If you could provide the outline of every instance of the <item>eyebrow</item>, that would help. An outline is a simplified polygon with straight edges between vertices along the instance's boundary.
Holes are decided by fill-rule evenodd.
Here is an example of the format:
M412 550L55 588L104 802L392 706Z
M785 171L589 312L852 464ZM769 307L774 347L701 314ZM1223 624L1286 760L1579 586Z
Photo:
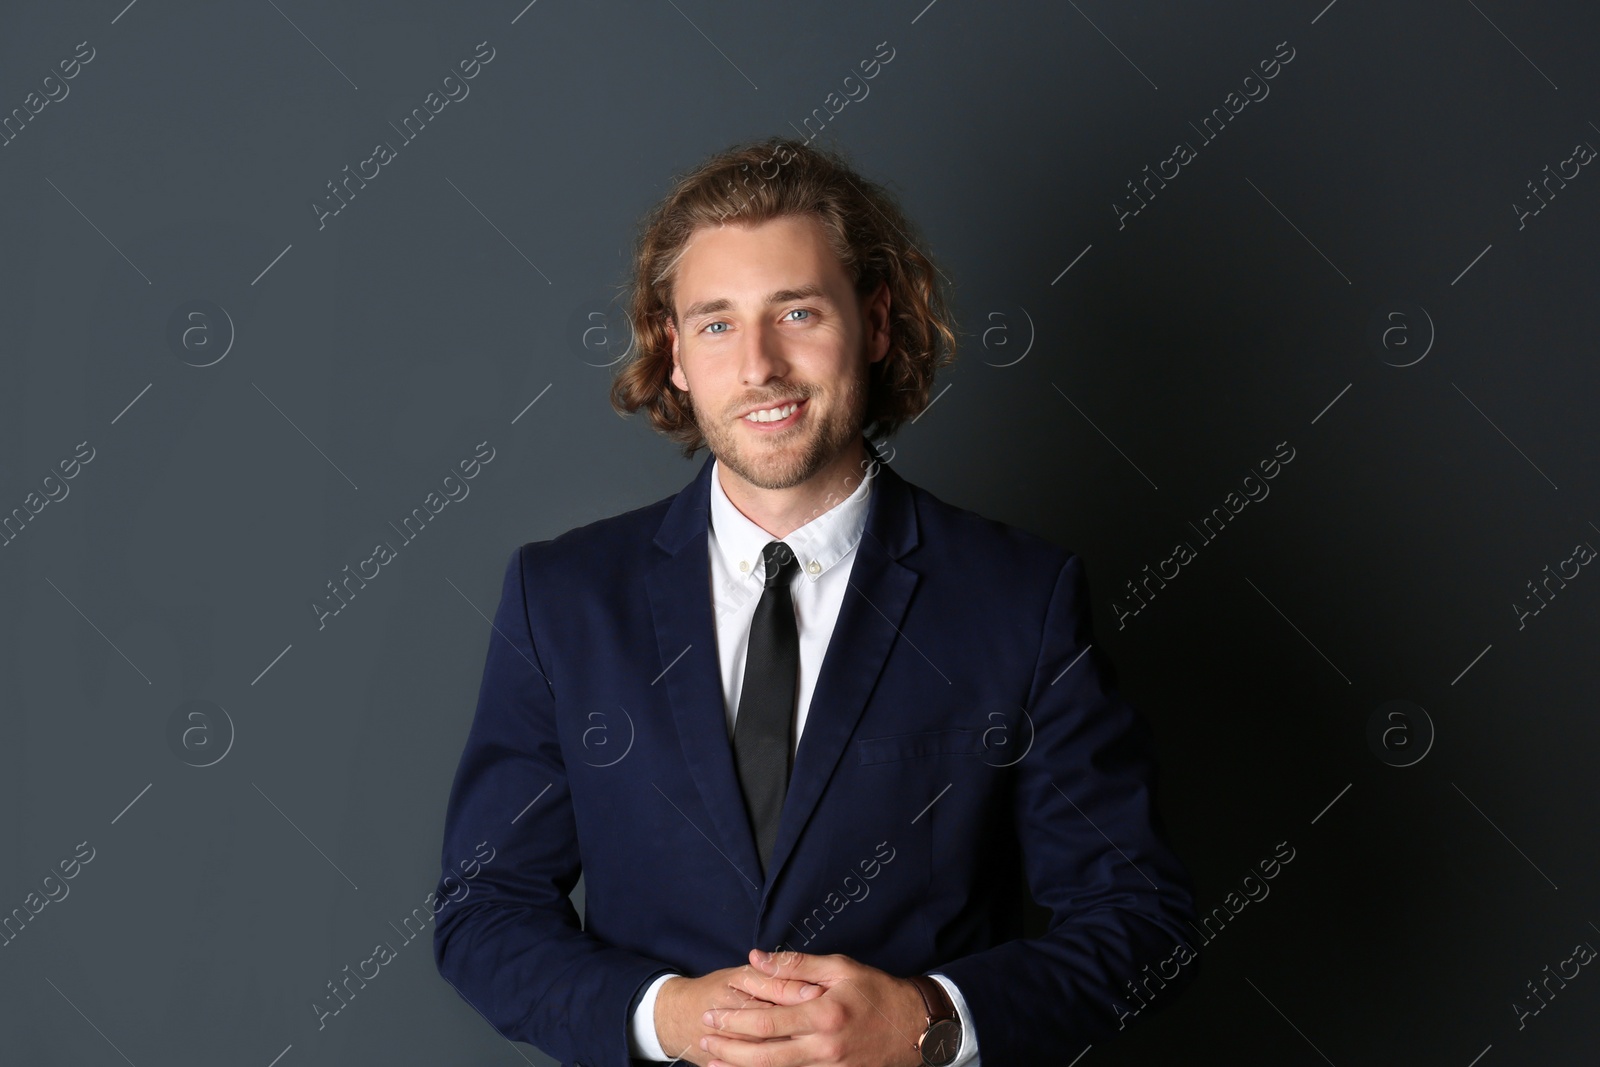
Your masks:
M766 298L766 304L770 305L811 298L818 299L824 302L831 302L828 296L821 286L813 283L794 288L776 290ZM686 322L703 315L726 312L732 310L733 304L727 297L712 300L700 301L690 305L685 309L682 318Z

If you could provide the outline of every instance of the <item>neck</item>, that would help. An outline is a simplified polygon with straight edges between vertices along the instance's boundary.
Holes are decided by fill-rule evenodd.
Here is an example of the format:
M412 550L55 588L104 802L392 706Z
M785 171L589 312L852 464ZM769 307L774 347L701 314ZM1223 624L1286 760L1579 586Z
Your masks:
M723 491L733 505L744 515L774 538L781 539L840 503L860 486L867 469L867 449L859 434L833 461L802 483L786 489L767 489L751 484L719 461L716 468Z

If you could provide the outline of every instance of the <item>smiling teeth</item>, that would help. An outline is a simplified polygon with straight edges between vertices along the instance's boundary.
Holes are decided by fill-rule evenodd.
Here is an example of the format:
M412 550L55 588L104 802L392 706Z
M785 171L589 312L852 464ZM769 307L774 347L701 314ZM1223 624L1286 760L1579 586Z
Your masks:
M744 417L746 421L759 422L767 422L780 421L793 413L799 407L798 403L792 403L781 408L768 409L751 413Z

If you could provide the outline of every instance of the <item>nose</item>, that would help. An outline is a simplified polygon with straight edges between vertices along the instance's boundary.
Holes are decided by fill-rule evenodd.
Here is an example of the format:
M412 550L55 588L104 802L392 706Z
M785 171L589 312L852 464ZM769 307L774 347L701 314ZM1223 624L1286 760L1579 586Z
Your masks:
M783 355L782 340L774 324L758 321L746 330L739 357L741 381L745 386L760 386L775 378L782 378L787 375L788 365Z

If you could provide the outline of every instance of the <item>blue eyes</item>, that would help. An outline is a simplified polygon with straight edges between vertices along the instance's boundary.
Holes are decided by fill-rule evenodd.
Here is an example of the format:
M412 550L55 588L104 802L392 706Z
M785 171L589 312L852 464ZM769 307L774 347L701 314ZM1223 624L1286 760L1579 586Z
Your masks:
M726 327L728 324L719 320L711 323L702 328L702 332L709 332L715 335L719 335L726 330L714 330L713 327L721 326ZM809 309L797 308L787 313L785 317L798 314L808 316L813 314ZM791 319L787 321L802 321Z

